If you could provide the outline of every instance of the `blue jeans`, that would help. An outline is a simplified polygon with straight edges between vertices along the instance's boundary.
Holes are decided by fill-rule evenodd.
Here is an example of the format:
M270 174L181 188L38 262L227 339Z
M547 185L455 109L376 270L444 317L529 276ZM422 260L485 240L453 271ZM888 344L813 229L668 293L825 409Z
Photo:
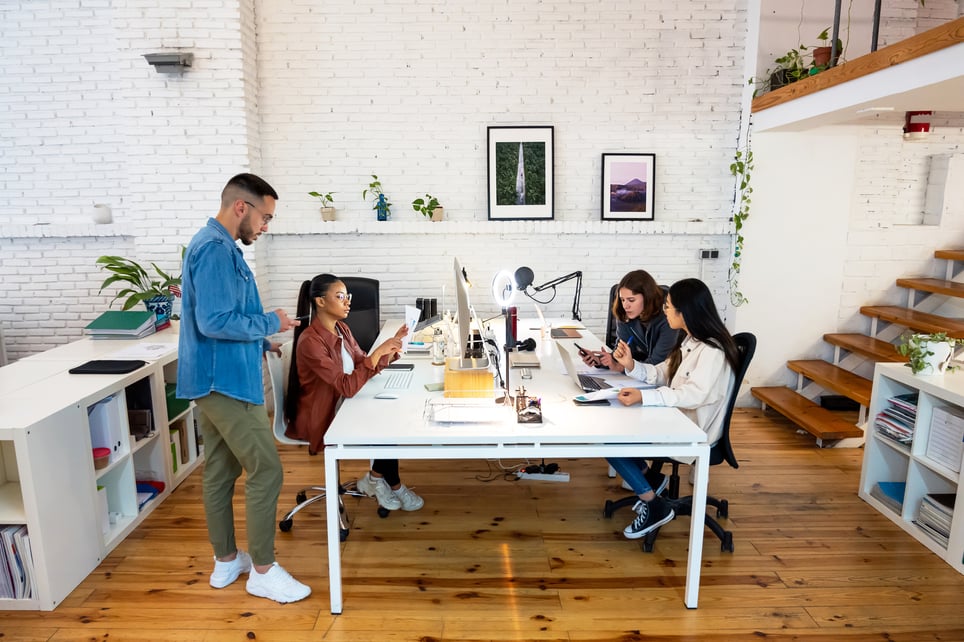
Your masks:
M637 495L643 495L653 490L645 478L644 473L648 470L648 466L644 458L638 457L614 457L612 458L607 458L607 462L614 468L619 476L629 484Z

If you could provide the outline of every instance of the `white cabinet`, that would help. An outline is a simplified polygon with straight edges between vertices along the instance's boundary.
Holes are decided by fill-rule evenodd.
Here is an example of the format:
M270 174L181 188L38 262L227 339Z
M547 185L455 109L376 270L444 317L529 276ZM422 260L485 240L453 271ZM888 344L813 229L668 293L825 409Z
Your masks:
M168 418L165 384L176 380L176 350L125 375L69 375L66 370L87 360L102 358L133 343L129 341L94 341L86 339L29 358L0 369L0 527L25 525L30 542L36 591L29 599L0 599L0 609L52 610L202 461L195 433L193 403L177 417ZM170 429L182 427L185 439L183 456L175 474ZM91 451L95 446L111 449L107 465L96 469ZM8 368L18 368L10 377L3 376ZM151 430L139 429L147 420Z
M955 372L934 376L916 376L903 364L876 364L872 397L866 433L866 445L858 495L943 559L960 573L964 573L964 508L960 480L961 461L958 453L956 465L948 465L948 457L934 458L934 449L938 436L931 431L938 429L945 416L941 409L948 409L952 415L964 408L964 372ZM875 418L892 404L888 400L901 395L916 395L916 417L913 422L913 436L905 443L886 436L875 428ZM946 544L931 536L919 523L922 499L929 495L956 496L956 509L953 513ZM889 482L902 493L900 511L874 496L877 484ZM939 417L932 425L936 409Z

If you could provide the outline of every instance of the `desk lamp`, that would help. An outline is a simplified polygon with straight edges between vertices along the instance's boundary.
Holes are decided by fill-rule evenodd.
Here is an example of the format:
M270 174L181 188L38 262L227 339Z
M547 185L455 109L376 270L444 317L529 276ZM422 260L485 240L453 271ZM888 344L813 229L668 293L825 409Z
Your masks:
M516 289L523 292L530 298L538 303L547 303L555 297L555 286L576 278L576 283L572 309L572 319L582 321L579 306L582 282L582 271L576 271L549 281L538 286L531 287L534 279L534 274L530 267L518 267L513 276L514 285ZM533 292L540 292L549 288L553 288L553 297L547 301L538 301L529 291L530 287Z

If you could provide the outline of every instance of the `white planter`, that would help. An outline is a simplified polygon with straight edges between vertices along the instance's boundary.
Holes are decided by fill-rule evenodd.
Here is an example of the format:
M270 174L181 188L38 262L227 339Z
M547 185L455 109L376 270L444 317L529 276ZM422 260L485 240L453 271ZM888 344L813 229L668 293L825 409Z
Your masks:
M437 207L432 211L431 220L434 221L442 221L444 218L444 207Z
M320 211L323 221L335 221L335 207L321 207Z
M943 374L946 370L953 354L953 344L946 342L925 342L921 344L922 350L926 353L932 353L923 357L925 364L923 369L917 374L922 375L930 375Z

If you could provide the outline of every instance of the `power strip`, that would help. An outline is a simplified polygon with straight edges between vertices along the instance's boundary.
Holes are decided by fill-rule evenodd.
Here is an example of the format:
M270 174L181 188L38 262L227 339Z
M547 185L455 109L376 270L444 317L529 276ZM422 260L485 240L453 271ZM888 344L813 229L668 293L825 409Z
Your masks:
M520 479L525 479L546 481L569 482L570 478L569 473L563 472L558 472L550 474L540 473L528 473L520 471L516 473L517 477Z

